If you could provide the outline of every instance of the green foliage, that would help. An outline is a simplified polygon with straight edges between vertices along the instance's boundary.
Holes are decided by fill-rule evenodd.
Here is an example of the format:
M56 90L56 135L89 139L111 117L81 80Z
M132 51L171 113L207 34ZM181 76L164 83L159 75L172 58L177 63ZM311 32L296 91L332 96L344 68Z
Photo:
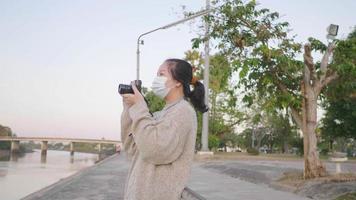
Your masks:
M97 144L91 143L75 143L74 146L75 151L78 152L84 152L97 153L97 148L96 150ZM69 145L67 145L66 149L69 150Z
M276 151L284 153L288 153L291 147L298 148L298 150L303 150L298 143L302 140L295 127L290 122L290 116L281 112L268 112L264 111L262 107L255 108L254 104L254 110L251 110L248 115L248 120L245 121L248 128L238 135L238 140L241 147L246 148L250 148L252 145L252 133L254 133L255 140L254 141L254 147L258 148L264 146L268 147L272 151Z
M11 128L4 126L0 125L0 136L12 136L12 132Z
M243 131L243 132L238 135L238 142L240 147L245 149L250 148L251 148L252 140L252 129L250 128L248 128Z
M302 139L299 135L295 135L297 136L294 136L290 143L292 147L298 148L297 149L297 155L303 156L304 154L304 146L303 137Z
M232 72L230 64L224 56L218 54L211 57L210 64L209 72L211 77L209 80L209 87L212 91L213 92L218 94L224 92L228 89L229 80Z
M208 145L209 149L214 149L218 148L220 143L219 138L215 135L209 134L208 139Z
M305 60L309 65L304 65L304 59L299 58L302 51L301 44L294 41L294 37L288 34L290 29L288 23L279 18L279 14L256 5L256 1L228 0L214 0L214 7L219 8L204 19L210 23L211 31L209 36L219 53L225 56L232 65L233 73L239 75L238 84L233 87L233 93L243 95L242 101L250 107L259 101L263 111L271 111L292 110L295 121L301 128L302 116L302 99L301 88L303 77L307 80L304 84L319 97L319 88L323 93L322 97L328 96L329 92L334 97L349 95L355 98L356 76L355 64L356 54L356 46L353 41L356 33L352 33L348 39L337 41L335 50L327 50L327 46L318 40L313 38L309 39L312 51L322 53L334 53L334 58L329 62L308 62L313 58L305 56ZM193 48L203 43L206 38L201 37L194 40ZM315 104L311 105L303 108L311 110ZM284 127L279 127L277 132L281 132ZM305 117L311 118L310 111ZM311 72L311 82L307 71ZM336 90L331 89L333 84L335 85ZM314 97L310 96L306 99L310 100ZM314 144L308 144L311 148ZM305 53L309 52L307 47ZM332 83L333 78L337 80ZM258 114L255 119L258 121Z
M309 43L311 44L311 48L314 50L318 51L322 53L326 51L327 47L326 45L319 40L318 40L314 38L310 37L311 38L308 38Z
M198 72L197 73L199 74L195 76L198 76L200 78L202 78L203 77L202 72L202 68L204 61L203 57L202 59L202 54L200 52L193 50L189 50L185 52L185 57L184 59L188 61L192 66L197 68Z
M245 90L243 100L249 107L257 99L256 95L267 99L265 107L269 107L269 109L280 109L292 106L299 109L301 105L300 84L303 66L303 62L296 59L296 55L301 54L301 44L294 41L293 37L288 37L289 23L281 20L277 12L273 12L268 9L258 7L255 1L250 1L246 2L239 0L218 0L214 2L214 6L220 8L215 12L205 19L211 23L211 32L209 36L217 42L216 46L220 51L221 54L231 62L233 71L239 73L239 80L238 87L242 86ZM193 48L197 46L203 42L205 38L198 38L194 40ZM280 86L283 85L283 90Z
M345 98L349 98L351 94L356 94L356 28L354 31L350 33L349 37L345 40L339 41L334 53L333 59L333 63L332 67L336 70L339 76L340 76L338 80L333 82L326 90L325 94L330 101Z
M290 119L288 115L284 115L279 113L275 114L268 114L267 117L267 123L270 129L270 133L267 138L266 144L272 148L276 147L281 150L282 153L287 153L288 147L290 146L294 139L299 137L299 136L296 131L291 125L289 121L290 121Z
M152 91L148 91L147 88L143 88L143 94L145 97L148 103L148 107L150 111L150 112L154 113L154 112L162 110L165 104L164 100L163 100L159 97L155 95Z
M0 125L0 137L3 136L13 136L12 130L8 127ZM1 141L0 144L0 149L3 150L9 150L11 147L11 142L5 141Z
M239 143L239 138L237 134L233 133L228 133L224 134L221 140L221 143L220 143L222 147L229 146L229 147L233 147L240 146Z
M356 94L356 28L346 40L339 41L339 42L334 54L334 67L341 76L338 80L329 85L325 93L325 95L327 102L323 104L326 111L324 118L322 119L323 127L321 128L323 137L332 142L336 138L340 137L356 139L356 98L352 95Z
M352 138L356 139L356 101L352 100L338 100L329 103L326 109L326 114L322 120L323 124L322 131L323 137L333 139L331 138L341 137Z
M352 200L356 199L356 192L352 192L354 193L347 193L340 196L335 199L336 200Z
M329 142L320 142L318 145L318 149L320 149L320 155L327 156L330 151L329 144Z
M220 138L225 134L231 133L233 127L242 115L236 108L236 98L231 92L230 80L232 72L232 68L226 57L220 54L217 54L210 57L210 75L209 88L210 92L209 99L210 103L209 122L209 134L212 135L217 136L220 144L225 145L223 141ZM202 57L202 54L195 50L191 50L184 53L186 54L184 59L191 63L196 69L195 74L199 79L203 79L204 66L203 65L204 61ZM201 140L202 120L202 115L198 112L198 120L197 147L199 150Z

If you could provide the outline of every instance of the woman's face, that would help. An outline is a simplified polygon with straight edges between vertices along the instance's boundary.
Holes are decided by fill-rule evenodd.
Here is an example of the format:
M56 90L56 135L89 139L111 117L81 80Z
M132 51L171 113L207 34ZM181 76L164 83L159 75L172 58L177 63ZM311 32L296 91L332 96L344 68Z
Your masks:
M179 82L173 79L171 72L169 68L170 66L165 62L161 64L157 72L157 76L165 76L167 79L166 83L166 87L171 88L169 87L173 87L178 84L179 84Z

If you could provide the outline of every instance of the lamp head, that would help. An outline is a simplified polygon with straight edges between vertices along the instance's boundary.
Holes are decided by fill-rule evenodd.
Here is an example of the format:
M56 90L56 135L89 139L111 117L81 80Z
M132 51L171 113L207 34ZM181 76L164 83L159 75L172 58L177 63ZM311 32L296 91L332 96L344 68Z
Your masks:
M328 31L327 38L327 39L331 39L331 40L335 39L336 35L337 37L339 26L334 24L330 24L327 28L327 33Z

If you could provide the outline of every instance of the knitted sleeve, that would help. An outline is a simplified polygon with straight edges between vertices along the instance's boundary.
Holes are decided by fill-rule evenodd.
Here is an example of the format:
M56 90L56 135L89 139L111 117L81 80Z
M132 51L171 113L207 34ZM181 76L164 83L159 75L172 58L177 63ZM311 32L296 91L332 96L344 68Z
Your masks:
M192 113L189 109L185 109L183 105L178 109L171 109L162 117L158 120L156 120L149 114L146 102L142 101L133 105L129 110L129 114L132 120L132 128L134 140L140 153L139 155L146 161L157 165L164 164L168 164L174 161L182 154L187 138L193 127L192 121L193 119Z
M131 125L132 127L132 121L129 115L129 109L126 107L124 107L124 109L121 115L121 143L122 141L124 151L127 153L127 158L131 160L137 148L132 136L132 130Z

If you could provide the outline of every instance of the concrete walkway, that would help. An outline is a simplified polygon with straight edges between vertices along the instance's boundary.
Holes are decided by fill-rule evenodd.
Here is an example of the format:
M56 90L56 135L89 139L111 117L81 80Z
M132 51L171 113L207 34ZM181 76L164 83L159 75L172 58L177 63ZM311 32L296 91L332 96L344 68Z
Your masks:
M123 199L124 184L129 164L124 154L111 156L101 162L74 175L66 178L26 197L23 200L84 200L118 200ZM202 168L199 162L194 163L188 187L202 196L209 200L270 200L302 200L303 198L287 192L278 191L263 185L259 185L240 180L223 174Z
M62 180L39 191L31 194L22 200L123 200L124 186L129 164L124 156L116 154L98 163Z
M307 198L295 195L295 194L287 192L279 191L269 187L263 184L256 184L248 182L235 178L229 176L225 174L215 173L211 170L200 167L201 163L194 163L191 176L189 182L187 186L204 197L208 200L306 200Z

